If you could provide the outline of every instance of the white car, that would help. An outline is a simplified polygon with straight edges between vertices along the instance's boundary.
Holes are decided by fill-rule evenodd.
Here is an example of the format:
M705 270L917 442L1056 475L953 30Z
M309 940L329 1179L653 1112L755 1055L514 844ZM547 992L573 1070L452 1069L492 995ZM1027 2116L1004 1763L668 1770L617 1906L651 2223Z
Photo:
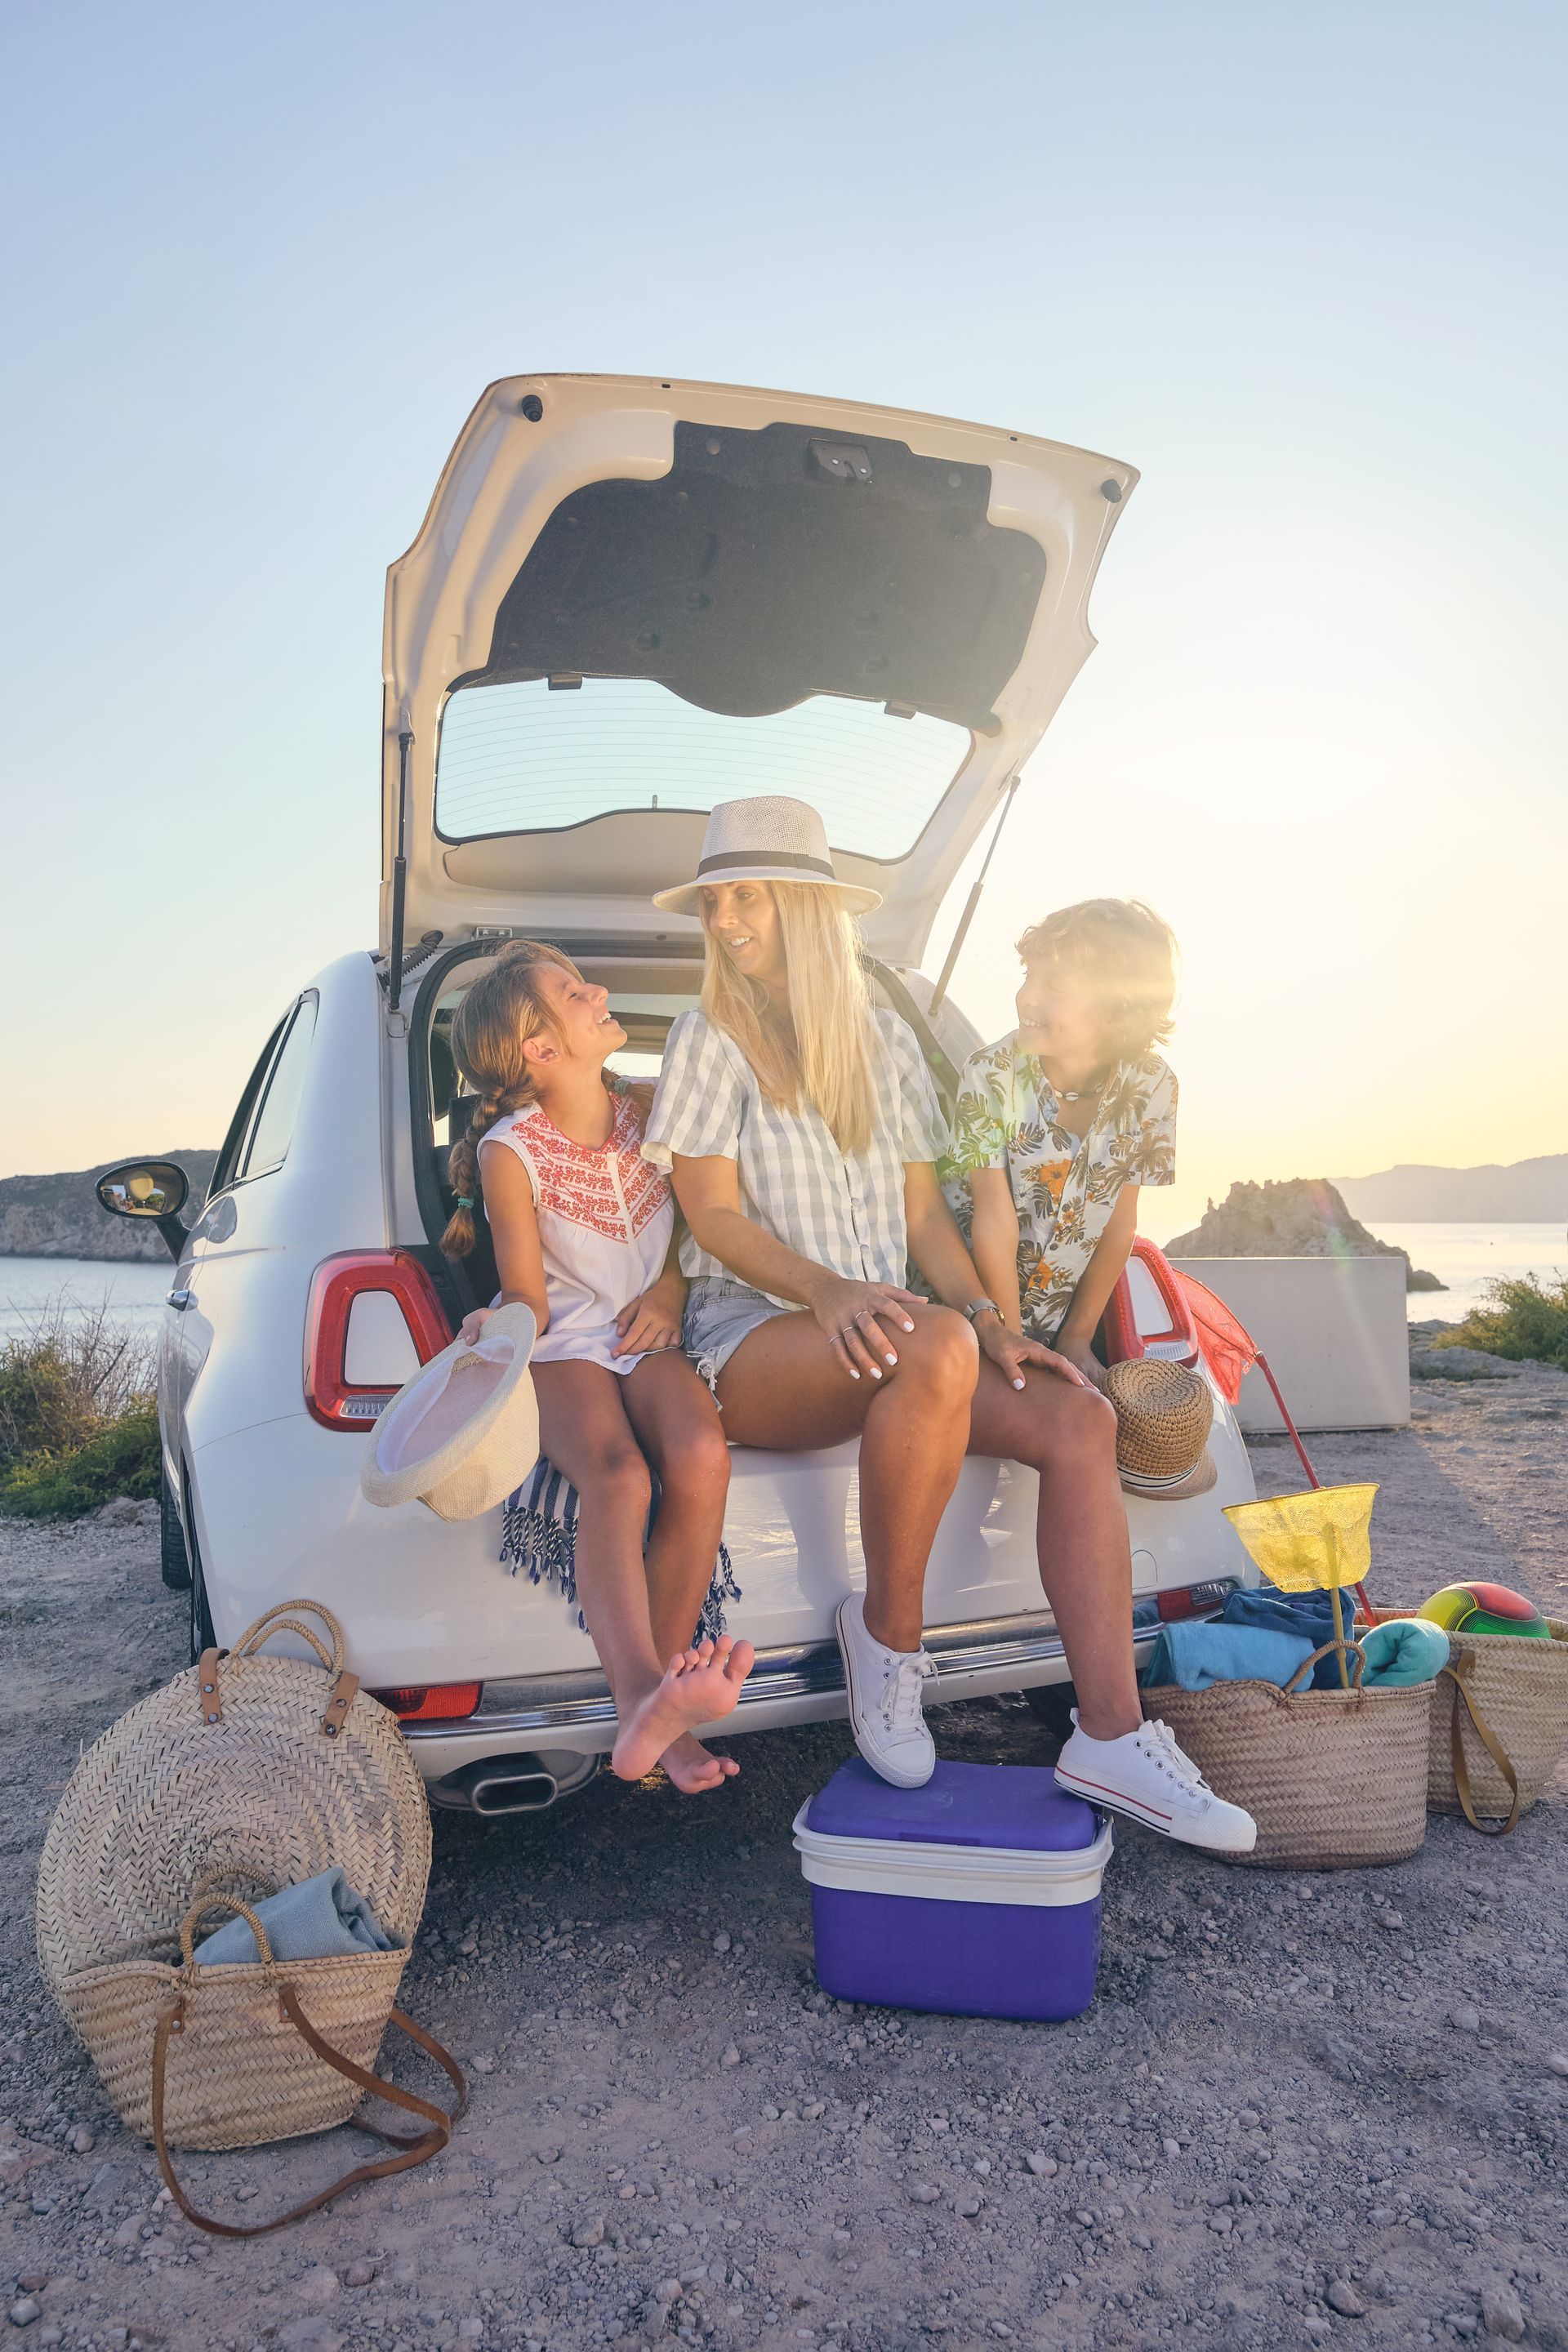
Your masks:
M1004 430L797 394L653 380L538 375L493 383L460 433L414 546L390 568L384 609L381 941L320 971L287 1008L247 1080L201 1213L184 1231L179 1171L135 1162L102 1181L105 1206L158 1221L178 1260L161 1350L165 1581L189 1590L193 1651L289 1597L318 1597L342 1620L354 1671L398 1713L436 1800L490 1812L532 1809L587 1782L614 1738L608 1688L574 1606L499 1565L500 1516L449 1525L418 1504L382 1512L360 1496L366 1425L494 1285L489 1249L454 1265L437 1247L452 1204L444 1163L458 1087L448 1042L453 1011L499 940L527 934L559 941L608 992L630 1040L618 1066L646 1073L700 982L700 927L654 909L648 893L693 869L710 804L757 791L797 793L822 810L841 873L884 894L864 928L879 995L910 1022L946 1094L977 1033L921 967L937 910L973 845L1004 815L1023 766L1093 643L1085 615L1097 565L1137 477L1126 464ZM758 1658L726 1735L845 1714L834 1606L859 1578L854 1444L807 1455L735 1449L726 1534L742 1595L729 1614ZM971 1459L942 1521L925 1581L926 1622L942 1700L1062 1684L1068 1668L1036 1571L1034 1474ZM1175 1505L1129 1497L1139 1633L1216 1602L1249 1572L1221 1507L1255 1493L1236 1417L1215 1390L1214 1490ZM1113 1352L1197 1353L1159 1253L1141 1249L1107 1324Z

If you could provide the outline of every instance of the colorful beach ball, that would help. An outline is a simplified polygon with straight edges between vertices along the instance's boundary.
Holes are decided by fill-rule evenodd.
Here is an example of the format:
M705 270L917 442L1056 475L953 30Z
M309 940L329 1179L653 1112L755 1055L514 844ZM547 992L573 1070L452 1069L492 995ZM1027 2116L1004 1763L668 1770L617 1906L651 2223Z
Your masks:
M1550 1628L1540 1612L1521 1594L1499 1583L1478 1581L1444 1587L1423 1603L1416 1614L1448 1631L1481 1635L1512 1635L1542 1639L1550 1638Z

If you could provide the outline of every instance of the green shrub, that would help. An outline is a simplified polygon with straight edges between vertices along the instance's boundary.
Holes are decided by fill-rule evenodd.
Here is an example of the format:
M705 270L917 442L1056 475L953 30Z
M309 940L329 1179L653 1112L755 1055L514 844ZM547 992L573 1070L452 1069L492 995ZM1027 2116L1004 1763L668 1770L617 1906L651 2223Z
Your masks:
M1489 1303L1472 1310L1463 1322L1434 1340L1435 1347L1465 1346L1515 1360L1540 1360L1568 1370L1568 1276L1558 1275L1546 1284L1533 1274L1520 1277L1504 1277L1490 1283Z
M161 1453L155 1401L146 1396L129 1404L79 1446L63 1451L38 1450L12 1464L0 1482L0 1511L38 1519L66 1519L82 1517L118 1496L153 1499L160 1491Z
M43 1451L74 1448L86 1441L98 1424L99 1415L66 1353L53 1335L9 1342L0 1356L0 1466Z

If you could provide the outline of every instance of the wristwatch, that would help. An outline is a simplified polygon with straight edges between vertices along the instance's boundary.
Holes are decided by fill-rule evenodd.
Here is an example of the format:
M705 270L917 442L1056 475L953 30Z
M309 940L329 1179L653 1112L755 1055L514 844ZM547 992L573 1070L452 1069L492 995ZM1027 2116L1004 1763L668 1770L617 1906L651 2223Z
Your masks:
M963 1310L973 1325L983 1313L989 1312L996 1316L999 1321L1004 1321L1002 1311L995 1302L989 1297L980 1297L967 1302Z

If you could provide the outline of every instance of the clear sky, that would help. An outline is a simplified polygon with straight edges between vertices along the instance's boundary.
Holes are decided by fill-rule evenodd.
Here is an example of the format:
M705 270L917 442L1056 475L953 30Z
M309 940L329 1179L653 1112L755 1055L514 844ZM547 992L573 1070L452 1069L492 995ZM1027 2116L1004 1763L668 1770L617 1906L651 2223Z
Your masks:
M1565 511L1563 89L1568 22L1560 5L1024 5L523 9L510 5L106 5L6 10L0 33L8 124L0 166L5 889L0 1174L217 1139L267 1027L313 969L374 940L382 572L414 533L451 439L489 379L534 367L665 373L844 393L1087 443L1143 470L1095 593L1096 652L1035 761L954 991L990 1034L1008 1026L1016 931L1051 906L1096 891L1147 895L1183 938L1181 1183L1149 1222L1161 1233L1236 1177L1357 1172L1405 1159L1468 1164L1568 1148L1563 1024Z

